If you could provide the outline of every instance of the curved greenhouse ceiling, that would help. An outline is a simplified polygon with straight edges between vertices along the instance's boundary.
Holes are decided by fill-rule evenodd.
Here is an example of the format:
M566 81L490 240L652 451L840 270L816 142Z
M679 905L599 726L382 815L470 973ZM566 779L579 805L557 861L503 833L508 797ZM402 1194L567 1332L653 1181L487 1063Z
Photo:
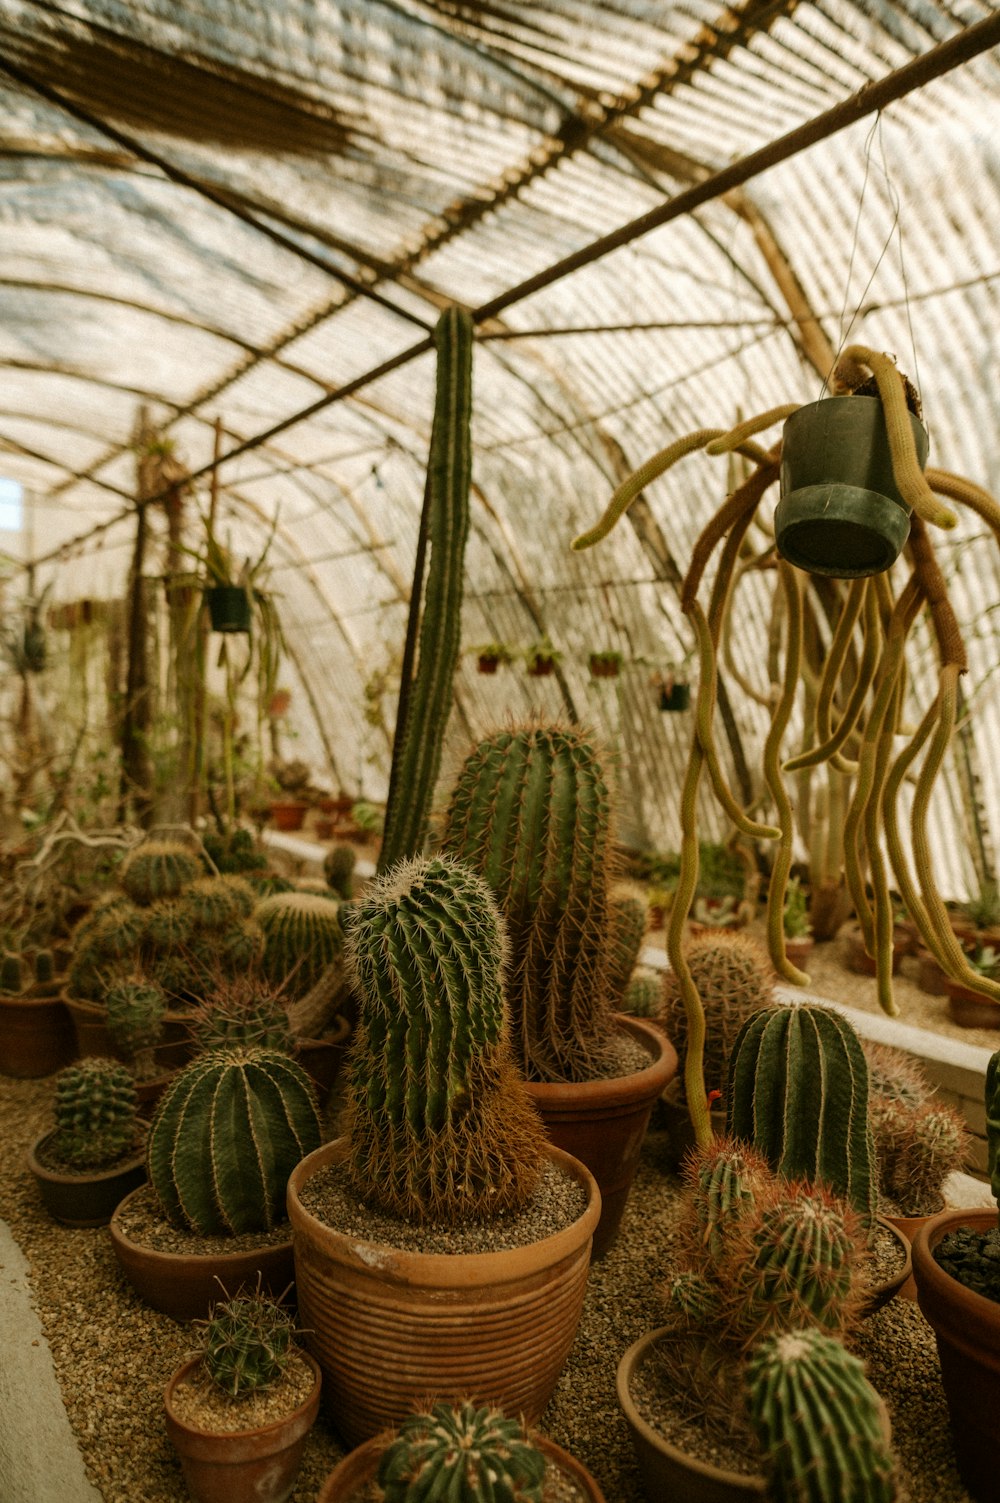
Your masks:
M603 547L577 556L568 547L629 471L681 434L787 402L816 400L839 348L851 341L892 352L921 389L934 463L1000 491L1000 17L979 0L780 0L492 4L423 0L239 0L6 0L0 11L0 358L3 368L0 472L24 504L5 549L55 601L122 594L135 532L135 434L143 421L171 440L205 506L213 468L227 536L253 554L277 515L271 562L299 694L301 750L325 775L383 797L433 403L432 331L441 307L457 301L475 314L473 528L468 550L463 641L525 644L547 630L564 656L556 679L479 678L464 657L450 727L454 747L492 719L537 708L598 723L626 766L625 831L661 848L676 844L675 795L690 725L658 713L649 678L691 652L676 590L694 539L732 481L724 463L698 455L653 483ZM969 643L968 720L937 817L946 848L943 888L968 889L1000 827L1000 785L986 770L1000 735L994 626L1000 585L996 548L970 513L938 546ZM727 742L734 780L753 796L768 693L765 635L774 575L745 580L725 676ZM612 690L587 678L589 650L619 648L628 669Z

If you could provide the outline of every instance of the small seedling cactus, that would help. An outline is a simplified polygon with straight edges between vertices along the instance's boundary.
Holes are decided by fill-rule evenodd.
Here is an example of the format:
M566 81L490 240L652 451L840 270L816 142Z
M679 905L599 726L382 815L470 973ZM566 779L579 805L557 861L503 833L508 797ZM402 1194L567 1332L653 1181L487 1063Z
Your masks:
M138 1141L136 1086L131 1073L120 1061L97 1057L88 1057L62 1070L56 1078L55 1115L56 1130L48 1145L52 1155L69 1169L95 1169L111 1165L135 1151Z
M633 973L629 981L620 1005L620 1010L629 1015L642 1018L661 1019L664 1013L665 999L665 984L663 974L651 968L639 967Z
M119 880L126 894L140 906L145 906L159 899L176 897L191 882L202 874L203 868L196 853L189 847L178 842L154 840L145 840L128 854L119 871Z
M645 899L633 893L623 892L612 896L610 906L611 940L608 984L614 1006L620 1006L637 963L648 922L648 908Z
M37 986L50 986L55 978L55 961L52 951L48 949L40 949L35 953L33 965L35 982Z
M407 1417L381 1456L377 1479L386 1503L413 1503L417 1499L439 1499L457 1503L542 1503L546 1464L544 1455L526 1437L521 1422L504 1416L498 1409L466 1402L456 1405L437 1403L429 1411Z
M262 1293L259 1287L255 1292L237 1294L214 1305L207 1320L197 1322L201 1333L201 1357L205 1371L222 1392L233 1399L266 1390L281 1379L287 1371L295 1348L293 1341L295 1328L292 1316L278 1301Z

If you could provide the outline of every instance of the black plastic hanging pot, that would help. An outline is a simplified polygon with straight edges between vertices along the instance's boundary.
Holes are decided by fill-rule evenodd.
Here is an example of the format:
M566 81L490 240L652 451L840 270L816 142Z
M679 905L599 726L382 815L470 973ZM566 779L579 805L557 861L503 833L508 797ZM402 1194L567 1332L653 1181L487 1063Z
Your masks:
M251 628L251 603L248 590L240 586L215 586L205 590L205 597L208 605L212 630L224 633L249 633Z
M675 683L669 687L665 686L660 689L659 698L659 709L664 712L677 713L686 711L690 708L691 690L689 683Z
M775 512L775 537L779 553L793 565L815 574L849 579L883 572L893 565L909 535L910 509L900 495L894 480L882 403L877 397L850 396L827 398L799 409L784 424L780 473L781 498ZM917 418L909 414L919 464L925 466L928 449L927 432Z

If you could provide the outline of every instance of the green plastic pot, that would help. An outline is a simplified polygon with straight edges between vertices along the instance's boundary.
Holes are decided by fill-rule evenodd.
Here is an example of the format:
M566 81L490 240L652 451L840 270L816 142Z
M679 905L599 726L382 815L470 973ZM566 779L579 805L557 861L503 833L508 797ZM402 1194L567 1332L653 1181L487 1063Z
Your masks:
M910 509L902 498L894 480L882 405L878 397L831 397L799 409L784 424L780 476L781 498L775 513L775 535L779 553L792 564L813 574L844 578L868 576L889 570L901 551L910 531ZM920 467L926 464L929 440L921 422L909 414Z
M212 630L223 633L249 633L251 628L251 603L247 590L238 586L216 586L205 590L205 597L208 605Z

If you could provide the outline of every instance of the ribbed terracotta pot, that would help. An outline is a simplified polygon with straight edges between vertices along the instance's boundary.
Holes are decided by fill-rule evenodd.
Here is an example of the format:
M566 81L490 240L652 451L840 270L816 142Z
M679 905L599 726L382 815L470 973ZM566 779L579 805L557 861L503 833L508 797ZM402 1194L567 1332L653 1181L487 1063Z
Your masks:
M946 1208L943 1201L936 1212L923 1215L908 1216L883 1213L880 1219L891 1224L904 1236L911 1245L911 1266L912 1264L912 1245L917 1233L923 1225ZM900 1296L915 1301L917 1297L915 1280L911 1272L906 1281L898 1291Z
M38 1156L55 1132L51 1132L38 1139L27 1152L28 1166L36 1182L43 1202L49 1214L63 1225L74 1227L95 1227L107 1225L123 1196L144 1185L146 1178L145 1154L139 1151L108 1169L71 1172L49 1168Z
M1000 1350L1000 1305L966 1288L937 1264L932 1252L947 1232L965 1227L984 1232L998 1225L996 1209L950 1209L929 1220L916 1234L913 1245L913 1269L919 1308L934 1330L959 1474L970 1495L980 1503L996 1503L1000 1481Z
M598 1183L602 1204L601 1218L594 1236L593 1257L603 1256L617 1236L635 1174L653 1106L678 1069L677 1051L660 1028L643 1020L618 1013L616 1019L619 1029L641 1044L650 1056L649 1066L630 1075L583 1083L527 1083L527 1091L543 1120L551 1142L586 1165Z
M40 1078L55 1073L76 1058L77 1048L72 1021L61 996L22 995L0 997L0 1074L16 1078Z
M366 1488L375 1480L381 1456L386 1444L386 1437L379 1434L350 1452L328 1475L318 1496L317 1503L364 1503ZM606 1503L604 1494L590 1472L573 1456L546 1436L535 1434L531 1440L566 1478L571 1479L581 1497L588 1503Z
M285 1503L293 1491L307 1437L318 1413L322 1378L317 1364L308 1354L302 1353L314 1374L314 1383L308 1398L288 1415L259 1428L233 1432L213 1432L196 1428L178 1417L173 1406L174 1391L200 1363L201 1357L193 1358L174 1373L165 1388L164 1399L167 1433L179 1456L187 1489L194 1503Z
M535 1425L551 1395L575 1335L582 1309L594 1231L600 1214L600 1193L587 1168L556 1148L548 1150L558 1166L587 1189L587 1206L577 1221L535 1244L490 1252L445 1254L405 1251L342 1234L307 1212L300 1198L304 1186L319 1170L344 1160L348 1140L341 1138L308 1154L293 1171L288 1186L288 1210L293 1230L295 1274L301 1328L324 1373L325 1402L340 1433L352 1447L397 1423L429 1397L493 1403Z

